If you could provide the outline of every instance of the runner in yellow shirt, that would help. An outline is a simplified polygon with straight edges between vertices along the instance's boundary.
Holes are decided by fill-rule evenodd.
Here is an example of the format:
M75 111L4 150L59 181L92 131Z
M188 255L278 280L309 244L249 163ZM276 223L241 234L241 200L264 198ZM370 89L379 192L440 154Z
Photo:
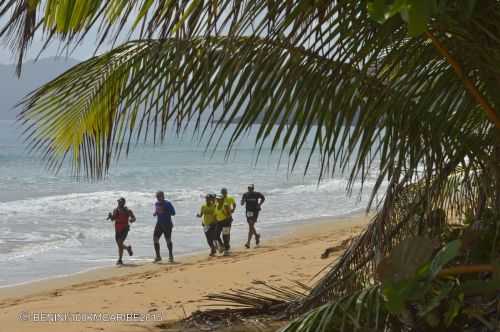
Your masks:
M228 195L228 191L226 188L222 188L221 193L224 198L224 203L229 209L229 218L225 225L224 225L222 230L224 243L225 243L226 250L229 251L230 249L230 235L231 227L233 220L233 215L235 211L237 205L235 200L234 197Z
M207 241L210 248L210 256L215 256L216 252L216 248L215 244L216 238L216 230L217 224L215 214L215 210L214 195L209 194L205 197L206 201L204 205L203 204L199 212L196 217L202 218L203 216L202 224Z
M235 200L234 197L228 195L228 192L226 188L222 188L221 191L221 193L224 198L224 203L230 207L231 217L232 220L232 215L235 211L237 205Z
M225 256L229 255L229 237L228 237L230 229L231 221L230 222L231 215L231 211L229 206L225 204L224 196L218 194L215 211L215 215L217 222L217 234L216 236L219 247L223 251ZM220 238L222 233L224 241Z

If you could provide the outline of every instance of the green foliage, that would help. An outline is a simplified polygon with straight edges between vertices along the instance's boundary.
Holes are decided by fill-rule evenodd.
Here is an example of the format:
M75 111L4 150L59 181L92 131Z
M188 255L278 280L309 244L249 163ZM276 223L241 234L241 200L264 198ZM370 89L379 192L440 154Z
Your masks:
M389 2L385 0L376 0L368 3L368 10L371 16L380 23L384 23L389 19L398 14L408 25L408 31L411 36L418 36L427 30L428 23L432 15L436 13L437 9L437 0L395 0Z
M478 219L470 217L465 220L467 226L463 231L463 236L466 242L466 246L468 258L471 263L479 264L492 262L500 257L500 215L492 209L485 209L481 214L480 218Z
M407 279L414 275L420 267L432 257L436 244L433 240L420 236L405 239L392 249L390 255L381 261L377 268L377 274L379 279L382 283L395 282L399 282Z
M387 319L387 312L384 308L380 288L377 286L364 289L331 303L326 304L308 313L304 316L296 319L280 332L306 332L341 331L376 331L388 324Z
M184 0L180 1L66 0L28 1L0 0L0 12L3 24L0 33L22 62L32 40L37 37L48 44L53 40L63 42L63 50L76 46L91 31L97 30L100 44L123 37L125 43L83 62L23 99L21 118L31 150L38 153L56 170L69 158L75 172L96 179L105 175L111 164L140 139L163 140L170 129L180 132L193 121L209 146L216 146L222 132L227 132L234 121L227 153L253 125L259 125L256 146L271 142L272 149L288 155L292 164L305 152L311 157L318 152L322 175L349 171L350 184L369 177L372 166L379 168L372 198L384 182L390 182L377 222L310 294L310 308L325 304L294 322L289 329L299 331L392 329L398 331L420 325L430 329L451 330L480 323L486 326L492 325L487 305L479 311L471 308L468 293L491 294L497 287L496 279L485 275L438 277L446 266L490 261L498 256L499 220L481 215L481 228L445 230L446 215L492 206L498 193L491 165L496 165L493 128L464 85L463 76L497 109L500 69L500 2L464 0L282 1ZM460 77L422 34L430 30L464 70ZM381 282L374 285L373 270L378 252L389 256L378 269ZM259 302L253 296L240 298L250 307ZM435 254L435 241L444 241L442 249ZM272 298L268 306L277 304ZM471 216L471 225L478 224Z
M302 1L297 3L264 1L236 2L187 1L177 7L176 2L138 1L98 1L78 2L66 0L38 2L38 11L46 12L42 26L69 45L85 35L87 30L101 22L100 39L115 39L109 32L124 29L119 22L132 20L134 29L141 29L141 37L86 61L28 96L21 105L24 109L20 117L27 129L26 136L33 151L40 154L52 169L58 170L65 160L69 160L76 174L96 178L104 176L113 162L126 154L136 141L148 138L155 142L163 140L168 129L181 131L190 121L209 138L205 140L212 148L219 140L221 130L230 135L228 152L253 125L259 124L256 146L270 142L274 150L287 154L292 164L306 152L310 157L318 153L323 176L335 172L349 172L350 185L357 179L366 180L370 167L376 164L380 171L374 194L384 181L390 181L403 170L416 176L439 174L452 154L473 169L484 163L484 153L490 144L486 137L488 122L465 92L462 83L429 44L417 39L409 39L400 22L377 26L366 14L366 3L357 2L350 7L340 3ZM34 32L22 36L12 32L12 38L33 37ZM255 17L263 18L261 24L255 24Z
M398 15L407 23L409 36L417 36L427 31L432 19L438 15L447 14L450 8L454 8L458 5L464 16L470 17L476 5L477 0L454 1L446 0L377 0L368 2L367 7L371 17L380 23L384 23L389 19Z
M454 259L459 255L462 244L461 240L458 239L453 241L446 244L436 255L429 266L428 271L428 276L431 280L435 278L445 265Z
M395 270L403 270L412 271L412 274L406 274L402 279L399 275L394 278L386 278L381 280L384 297L385 297L387 310L393 314L400 315L408 315L409 303L418 304L421 308L420 316L426 316L444 300L446 300L453 287L448 284L440 285L437 288L433 283L435 278L443 267L458 256L461 242L457 240L447 244L429 261L433 250L433 241L424 238L414 237L406 240L392 250L390 254L386 259L390 259L394 256L398 256L403 255L407 257L405 261L401 261L401 266L394 266ZM403 250L407 247L406 243L413 243L413 251ZM426 255L422 255L418 248L419 242ZM426 303L429 297L429 293L433 293L430 302ZM409 269L406 265L410 265Z
M500 288L500 279L494 276L485 278L480 275L462 275L440 276L440 272L447 268L462 264L468 259L462 240L457 238L445 243L440 249L436 248L436 241L420 236L415 236L404 240L392 249L376 269L380 284L370 286L322 306L291 323L284 331L288 332L319 331L368 331L372 330L389 331L416 330L431 331L475 331L481 326L495 326L494 318L489 314L496 305L495 299ZM477 304L480 298L486 305L479 311ZM362 312L354 311L353 303L359 303ZM363 295L370 291L370 297L363 298ZM362 320L357 320L353 317L367 317ZM420 253L418 244L422 244ZM372 304L376 299L377 305Z
M491 294L493 297L497 291L500 291L500 277L492 280L467 280L461 285L460 290L466 295L475 295L473 296L482 295L486 295Z

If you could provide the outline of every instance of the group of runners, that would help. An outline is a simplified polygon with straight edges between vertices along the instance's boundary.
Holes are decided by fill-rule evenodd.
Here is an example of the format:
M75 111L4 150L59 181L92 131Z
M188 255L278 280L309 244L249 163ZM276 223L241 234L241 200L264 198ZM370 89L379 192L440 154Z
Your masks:
M230 235L236 204L234 197L229 196L226 188L222 188L219 194L206 194L205 201L196 217L202 218L203 229L210 251L210 256L215 256L218 252L226 256L230 254ZM173 223L171 218L177 214L172 203L166 199L164 192L158 190L153 214L157 219L153 234L153 239L155 254L154 263L162 260L160 252L160 240L162 236L165 238L169 255L169 262L174 262L172 235ZM130 228L129 224L137 221L134 213L126 205L126 201L123 197L118 200L118 205L113 212L108 214L108 219L115 222L115 238L118 249L118 258L117 265L123 265L123 254L126 250L129 256L133 255L132 245L124 244ZM242 195L241 205L245 206L248 228L248 237L245 247L250 248L253 236L257 247L260 243L261 237L255 227L261 207L265 200L264 195L254 190L254 184L248 186L248 191Z

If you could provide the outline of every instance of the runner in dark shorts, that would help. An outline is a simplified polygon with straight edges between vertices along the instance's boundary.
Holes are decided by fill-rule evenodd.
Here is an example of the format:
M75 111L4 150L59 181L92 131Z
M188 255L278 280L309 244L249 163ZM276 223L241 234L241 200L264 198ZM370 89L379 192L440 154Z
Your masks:
M128 224L127 227L121 230L119 230L115 229L115 241L118 243L123 243L126 239L128 235L130 228L130 227ZM129 247L125 248L128 249L128 248Z
M202 218L202 224L203 230L210 248L210 252L209 256L213 257L216 253L217 233L217 224L215 214L215 195L209 194L205 196L205 204L202 205L200 211L197 215L197 217Z
M222 235L225 246L227 251L231 250L230 249L230 239L231 227L233 220L233 215L237 206L234 197L228 195L228 191L226 188L222 188L221 193L224 198L224 204L228 206L230 210L229 212L230 216L229 219L223 227L222 231L223 235Z
M159 223L157 221L157 223L154 230L154 238L160 239L163 234L165 238L166 239L171 239L172 229L173 229L172 225L165 224Z
M164 234L167 245L169 253L169 261L172 262L174 261L173 250L173 245L171 237L173 227L172 216L175 216L176 212L173 206L169 201L165 200L165 195L161 190L156 193L157 202L155 204L155 211L153 215L157 217L157 222L154 230L153 239L155 252L156 256L155 257L154 262L158 262L162 260L160 253L160 238Z
M122 259L124 250L128 250L127 251L130 257L133 253L131 245L125 245L124 242L126 239L130 228L129 223L133 223L136 219L132 211L125 206L125 198L120 198L118 201L118 207L114 209L113 213L108 213L108 219L115 222L115 240L117 244L118 248L118 253L119 257L116 264L121 266L123 263Z
M217 230L216 236L219 248L221 249L220 252L223 252L225 256L229 255L230 243L229 245L230 237L229 239L230 230L232 222L231 213L231 207L225 203L225 199L223 195L216 196L215 216L216 220Z
M264 203L265 199L264 195L259 192L254 191L254 184L248 186L248 192L242 195L241 205L245 205L246 209L246 216L249 227L248 239L245 245L246 248L250 248L251 239L255 234L256 245L260 245L260 234L256 232L255 224L258 220L259 212L263 203Z

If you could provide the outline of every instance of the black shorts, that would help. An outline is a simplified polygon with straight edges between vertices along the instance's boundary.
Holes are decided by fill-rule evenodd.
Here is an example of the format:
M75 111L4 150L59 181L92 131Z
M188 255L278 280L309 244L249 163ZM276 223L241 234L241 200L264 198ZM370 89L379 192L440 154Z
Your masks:
M166 224L158 222L157 221L154 231L154 238L158 239L164 234L166 239L171 239L172 230L173 228L173 224Z
M117 242L121 242L125 241L126 238L128 234L130 228L127 224L127 227L122 230L118 231L119 230L115 230L115 239Z
M229 217L229 218L222 222L221 225L223 227L231 227L233 221L232 217Z
M247 222L257 222L257 221L259 214L259 210L247 210L246 212Z
M221 233L223 228L226 227L231 227L232 223L232 219L231 217L227 219L222 221L218 221L216 224L217 232L219 234Z

